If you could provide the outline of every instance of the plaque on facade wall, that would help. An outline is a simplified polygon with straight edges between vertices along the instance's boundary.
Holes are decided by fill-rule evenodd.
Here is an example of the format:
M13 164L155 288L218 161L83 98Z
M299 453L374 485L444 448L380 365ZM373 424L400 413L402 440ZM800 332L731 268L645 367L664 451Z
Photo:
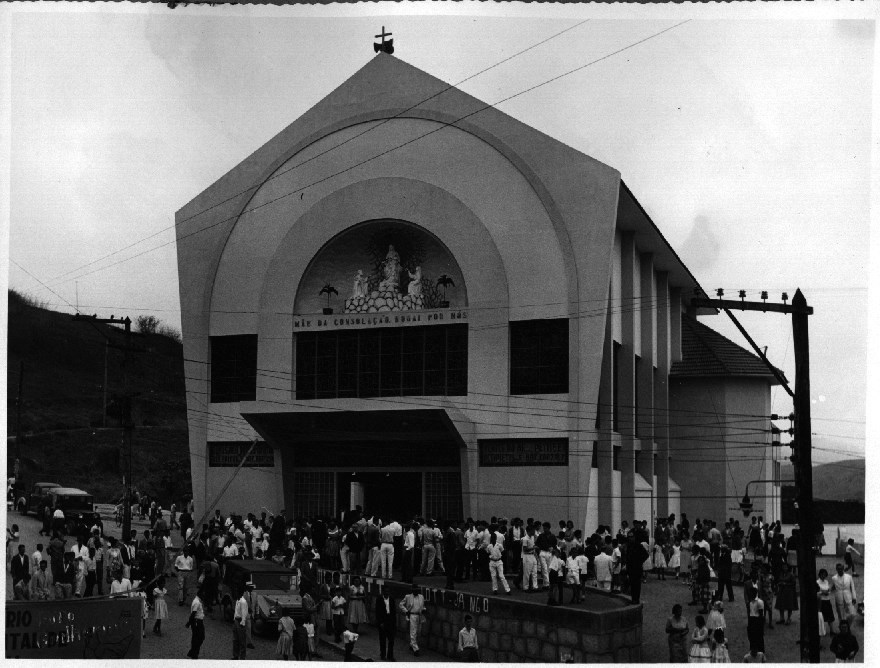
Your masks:
M533 466L568 466L568 438L544 438L542 439L478 439L479 465L483 467Z
M238 466L245 454L251 446L251 442L208 442L208 462L210 467L234 467ZM242 465L246 467L274 467L274 453L272 447L265 443L257 443Z

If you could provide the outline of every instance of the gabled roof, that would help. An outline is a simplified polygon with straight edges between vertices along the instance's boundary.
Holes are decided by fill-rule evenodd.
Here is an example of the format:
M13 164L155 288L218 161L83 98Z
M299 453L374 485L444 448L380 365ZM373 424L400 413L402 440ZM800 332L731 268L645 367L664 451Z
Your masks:
M741 347L714 330L686 314L682 317L681 340L682 360L673 363L669 376L686 377L748 377L765 378L772 384L779 384L773 374L759 357Z

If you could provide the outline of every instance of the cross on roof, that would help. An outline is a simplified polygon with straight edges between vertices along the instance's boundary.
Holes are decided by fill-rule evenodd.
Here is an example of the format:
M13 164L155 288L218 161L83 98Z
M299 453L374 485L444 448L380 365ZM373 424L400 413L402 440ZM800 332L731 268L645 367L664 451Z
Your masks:
M389 37L393 34L389 32L386 33L383 24L381 34L375 36L375 38L379 38L383 41L379 44L374 43L374 51L377 53L381 51L390 54L392 54L394 50L393 45L393 38L386 41L385 37Z

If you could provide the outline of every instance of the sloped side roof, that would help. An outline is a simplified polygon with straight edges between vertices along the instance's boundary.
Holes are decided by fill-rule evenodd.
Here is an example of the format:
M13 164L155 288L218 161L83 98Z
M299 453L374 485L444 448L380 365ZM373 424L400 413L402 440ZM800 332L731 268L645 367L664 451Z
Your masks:
M669 376L688 377L759 377L768 379L773 384L779 384L773 374L759 357L741 347L714 330L686 314L682 318L681 338L682 359L672 364Z

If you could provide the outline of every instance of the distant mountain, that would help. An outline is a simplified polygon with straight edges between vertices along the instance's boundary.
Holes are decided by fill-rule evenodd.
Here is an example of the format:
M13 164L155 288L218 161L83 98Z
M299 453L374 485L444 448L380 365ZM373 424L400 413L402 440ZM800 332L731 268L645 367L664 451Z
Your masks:
M813 495L815 499L820 499L840 501L859 501L864 503L865 497L865 459L849 459L835 462L813 465ZM786 480L794 481L794 473L792 465L786 462L781 466L781 477Z

